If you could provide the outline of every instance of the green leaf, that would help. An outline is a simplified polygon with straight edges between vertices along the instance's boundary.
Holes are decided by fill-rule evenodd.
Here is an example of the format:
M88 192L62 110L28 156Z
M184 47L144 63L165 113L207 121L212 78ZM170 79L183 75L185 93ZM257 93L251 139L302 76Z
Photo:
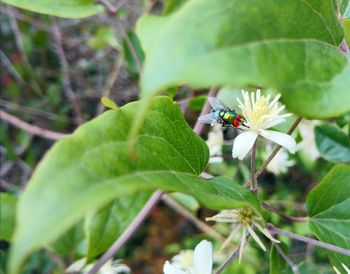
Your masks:
M87 234L87 241L88 245L86 257L92 259L106 251L124 231L136 216L150 196L150 192L140 192L133 195L130 195L126 197L122 197L103 208L97 212L88 215L85 221L85 230Z
M1 0L1 2L20 8L34 12L66 18L82 18L94 15L98 13L103 12L104 9L102 5L98 5L95 0L37 0L33 1L29 0Z
M317 126L315 129L315 139L317 147L322 157L329 161L336 162L350 162L350 141L347 135L339 129L333 125L327 124L328 125Z
M144 60L144 54L141 47L140 42L137 36L134 32L130 31L129 30L126 34L122 43L122 48L126 64L129 71L133 74L138 74L141 69L142 64Z
M15 214L17 202L17 197L14 196L8 193L1 192L0 195L0 205L1 203L0 210L0 239L7 240L5 241L10 241L12 237L15 226Z
M309 222L311 231L322 241L329 243L348 249L350 249L350 232L349 228L350 224L350 166L343 164L339 164L334 167L331 170L321 182L313 189L309 192L307 199L307 207L310 218ZM339 253L329 252L329 257L333 266L337 266L341 270L341 261L346 265L350 265L350 257L338 254Z
M151 191L158 189L187 193L193 196L202 204L212 209L218 209L250 206L258 212L260 211L259 203L251 192L226 178L214 178L208 181L198 177L207 165L209 151L204 141L194 133L185 121L178 105L167 97L158 97L153 99L143 125L135 140L127 140L129 128L134 118L138 116L140 106L143 102L133 102L119 109L107 111L100 116L82 126L72 135L57 142L46 155L34 173L19 202L17 217L18 224L13 243L9 265L11 274L18 273L24 261L29 254L54 240L83 218L87 213L101 209L108 204L136 193ZM130 152L129 147L134 148Z
M275 245L273 245L271 246L270 257L270 274L280 274L285 269L287 265L285 259L280 255L276 249ZM284 254L288 254L288 248L286 244L282 242L281 243L280 245L281 249L286 253Z
M117 50L121 47L120 46L117 40L114 32L112 28L110 27L99 27L96 34L88 41L88 45L92 48L98 50L105 48L106 46L110 46Z
M118 109L118 107L114 101L113 101L109 98L104 96L104 97L101 98L101 103L106 107L110 109Z
M146 58L141 83L142 96L153 94L171 86L182 84L189 84L194 87L203 88L214 86L223 86L238 87L257 86L275 89L282 92L284 101L289 109L297 114L313 118L322 118L338 116L350 110L350 93L346 91L350 85L350 65L346 58L337 48L343 36L341 27L336 17L332 0L317 2L312 0L304 1L298 0L282 1L277 3L273 0L261 1L248 0L243 3L237 0L194 0L186 3L176 12L166 17L147 16L140 19L137 25L137 31L146 54Z

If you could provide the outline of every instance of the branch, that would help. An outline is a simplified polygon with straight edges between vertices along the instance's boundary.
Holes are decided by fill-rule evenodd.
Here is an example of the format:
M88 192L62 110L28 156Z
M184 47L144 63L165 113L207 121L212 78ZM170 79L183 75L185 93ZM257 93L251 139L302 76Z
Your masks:
M133 221L118 239L114 243L102 257L96 262L91 270L86 274L93 274L97 273L100 268L111 258L112 258L117 251L125 244L146 218L155 205L157 204L164 192L157 190L159 191L154 192L153 194L147 202Z
M75 119L77 123L78 124L82 124L83 120L81 116L79 105L76 96L73 92L69 75L69 66L64 52L62 39L61 34L59 29L55 18L53 18L52 30L52 34L55 42L55 50L58 57L60 61L64 83L64 89L66 97L71 101L75 115Z
M277 251L283 258L286 262L291 268L294 274L300 274L300 271L297 265L287 256L279 245L272 242L272 243L276 249Z
M266 160L261 167L255 174L255 178L258 178L263 172L267 166L275 156L281 148L281 146L280 145L276 145L272 152ZM302 117L298 117L294 123L289 130L287 134L291 135L297 127L301 121L302 119Z
M25 131L30 134L39 136L48 139L53 140L57 140L62 138L63 137L67 136L67 134L60 133L41 128L37 126L32 125L22 120L17 117L6 112L2 110L0 110L0 118L5 121Z
M225 261L216 271L214 274L219 274L239 255L240 251L240 245L241 247L240 243L237 248L234 251ZM248 232L247 232L245 236L245 244L247 244L247 241L250 235Z
M199 135L201 134L204 127L204 124L200 122L199 123L198 119L195 125L193 130ZM200 114L200 116L204 115L208 113L209 113L210 109L210 105L208 99L204 106ZM212 88L212 90L211 88L208 94L208 97L215 97L218 91L216 88Z
M124 57L122 53L119 53L118 57L116 61L108 78L107 79L101 95L101 97L109 97L109 96L114 85L117 79L121 69L124 61ZM101 102L98 106L97 112L97 116L98 115L102 113L104 109L104 106Z
M343 255L350 256L350 250L327 243L303 236L290 232L282 230L277 228L271 224L268 224L267 227L271 234L275 234L285 236L290 238L293 239L311 244L315 246L321 247Z
M279 215L289 221L298 222L304 222L308 220L308 217L295 217L286 215L285 213L276 208L275 208L268 204L264 202L262 203L262 207Z
M251 175L250 190L257 194L258 190L258 185L257 180L255 174L255 166L256 158L257 140L259 138L257 138L254 143L252 148L251 161L250 171Z
M215 239L222 242L226 239L221 235L214 229L203 222L199 220L190 212L170 196L166 194L164 194L162 198L163 201L170 207L183 216L189 220L198 228L209 235L210 236Z

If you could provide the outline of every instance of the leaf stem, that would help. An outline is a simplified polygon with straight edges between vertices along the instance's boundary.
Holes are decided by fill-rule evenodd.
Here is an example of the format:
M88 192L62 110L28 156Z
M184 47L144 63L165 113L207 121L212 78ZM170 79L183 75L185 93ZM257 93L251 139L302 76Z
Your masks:
M300 271L298 267L284 252L281 247L277 244L272 242L277 251L283 258L290 267L292 270L294 274L300 274Z
M255 178L258 178L264 171L267 166L276 155L281 148L281 146L280 145L276 145L272 152L260 168L255 174ZM287 133L289 135L291 135L297 127L301 121L302 119L302 117L298 117Z
M193 131L197 133L197 135L200 135L202 133L204 126L204 124L200 122L199 123L198 119L193 129ZM208 99L204 106L199 116L205 115L205 114L209 113L210 109L210 105ZM208 97L215 97L218 91L216 88L212 88L212 90L211 88L208 94Z
M240 243L235 250L233 252L225 261L215 272L214 274L218 274L222 273L227 266L239 255L240 251L240 245L241 247ZM247 245L247 241L250 235L248 232L245 235L245 242Z
M163 192L159 190L153 193L153 194L139 213L133 221L118 239L114 243L94 265L93 268L86 274L95 274L108 260L114 256L114 255L128 240L139 227L146 218L151 210L160 200Z
M283 212L276 208L275 208L268 204L264 202L262 203L262 207L279 215L285 219L289 221L296 222L306 222L308 219L308 217L299 217L289 216L287 215Z
M257 138L254 143L252 148L251 161L250 171L251 175L250 189L256 194L257 194L258 190L258 186L257 179L255 175L255 168L256 156L257 142Z
M290 232L279 229L271 224L268 224L267 227L271 234L275 234L285 236L289 238L304 242L311 244L315 246L321 247L343 255L350 256L350 250L327 243L303 236Z

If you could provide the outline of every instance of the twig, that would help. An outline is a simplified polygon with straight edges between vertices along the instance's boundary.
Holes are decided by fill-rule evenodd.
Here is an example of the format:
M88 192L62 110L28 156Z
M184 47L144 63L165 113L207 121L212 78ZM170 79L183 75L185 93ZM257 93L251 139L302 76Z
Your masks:
M204 127L204 124L200 122L199 123L198 119L195 125L193 130L199 135L201 134ZM204 115L208 113L209 113L210 107L209 101L207 101L204 106L200 114L200 116ZM216 88L211 88L208 94L208 97L212 97L216 96L216 95L218 91Z
M13 65L9 59L1 49L0 54L0 55L2 63L14 79L15 80L20 84L24 85L29 86L29 84L25 82L25 81L14 66Z
M269 156L265 161L258 171L255 174L255 178L258 178L264 171L267 166L275 156L281 148L281 146L280 145L276 145L272 152ZM294 123L289 130L287 134L291 135L294 131L301 121L302 119L302 117L298 117Z
M189 220L198 228L209 235L210 236L215 239L222 242L226 239L221 235L214 229L198 219L190 212L170 196L166 194L164 194L162 198L163 201L169 206L177 212Z
M128 240L139 227L146 218L151 210L158 202L163 194L163 192L158 190L158 191L154 192L150 198L133 221L123 233L114 243L102 257L96 262L91 270L86 274L95 274L110 258L114 256L114 255Z
M255 168L256 156L257 142L257 138L254 143L252 148L251 161L250 171L251 175L250 189L256 194L257 194L258 190L258 185L257 180L255 174Z
M97 0L96 2L102 5L109 14L114 15L115 15L118 10L118 9L111 4L108 0Z
M275 208L268 204L264 202L262 203L262 207L279 215L287 220L295 222L304 222L308 220L308 217L295 217L286 215L285 213L276 208Z
M348 256L350 256L350 250L327 243L303 236L290 232L282 230L277 228L271 224L268 224L267 227L271 234L276 234L284 236L300 241L312 244L312 245L324 248L335 252L341 254Z
M272 243L276 249L277 251L283 258L286 262L291 268L294 274L300 274L300 271L297 265L287 256L279 245L272 242Z
M53 140L57 140L62 138L63 137L68 136L65 134L56 132L41 128L37 126L32 125L22 120L17 117L6 112L2 110L0 110L0 118L5 121L21 129L22 129L30 134L39 136L48 139Z
M124 57L122 53L119 53L118 57L107 80L102 92L102 96L109 97L109 96L114 85L117 79L121 69L124 61ZM104 106L101 102L98 106L97 112L96 114L98 115L102 113L104 109Z
M228 257L222 265L218 268L214 274L219 274L239 255L240 251L240 249L241 245L239 244L232 254ZM245 236L245 243L246 245L248 239L250 235L250 234L247 232Z
M55 49L61 64L63 78L64 80L64 89L66 97L71 101L75 115L75 119L77 123L78 124L82 124L83 120L81 116L80 110L76 96L73 91L71 86L71 82L69 76L69 66L64 52L61 34L59 29L55 18L53 18L52 28L52 32L55 43Z
M48 32L51 32L50 26L49 26L42 22L36 19L29 17L14 10L12 10L13 12L14 17L17 19L28 23L31 24L36 27L44 30ZM1 13L3 13L9 16L10 12L10 8L9 8L2 6L1 9Z

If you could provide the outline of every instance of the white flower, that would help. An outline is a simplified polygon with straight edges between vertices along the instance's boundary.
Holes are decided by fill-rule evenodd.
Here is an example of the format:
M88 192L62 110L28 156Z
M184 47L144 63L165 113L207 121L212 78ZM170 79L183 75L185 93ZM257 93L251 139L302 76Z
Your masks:
M341 263L341 264L345 270L347 274L350 274L350 270L345 264ZM341 274L341 272L336 268L338 267L333 266L333 268L336 273L337 274Z
M120 263L120 260L112 261L113 260L108 260L99 270L97 273L100 274L113 274L126 273L130 273L130 269L127 265L123 264ZM88 265L86 265L87 259L83 258L75 262L68 267L65 272L68 273L79 273L83 274L88 273L89 270L91 270L94 264L93 263Z
M253 229L253 226L257 228L269 239L274 242L279 243L279 241L273 238L267 229L263 228L261 224L262 218L254 213L250 208L240 208L242 209L224 210L215 216L205 219L208 221L213 221L220 222L229 223L233 224L234 228L229 236L225 241L221 248L222 249L228 245L236 234L242 230L241 238L240 242L239 259L240 263L242 256L243 252L246 242L246 233L248 232L263 250L266 251L266 249L264 245Z
M300 149L305 152L305 153L311 161L313 161L320 157L320 155L315 142L315 136L314 129L319 123L318 121L312 120L302 120L298 127L302 140L298 145L298 149Z
M222 147L224 143L223 133L222 128L221 126L214 126L208 135L207 145L208 145L210 153L210 157L209 162L212 163L218 163L223 161L222 154Z
M206 240L202 240L196 247L193 253L193 257L188 255L192 255L192 252L186 251L181 253L173 258L171 263L168 261L165 262L163 269L164 274L212 274L212 266L213 262L212 255L212 243Z
M240 127L245 131L235 138L232 152L232 156L235 158L243 159L248 153L253 146L258 136L259 135L284 147L293 154L296 150L296 142L290 135L276 131L268 130L268 129L277 125L285 121L285 118L292 114L278 114L286 107L283 105L278 107L278 101L281 96L279 93L270 103L270 94L266 97L261 95L258 89L255 95L254 91L249 97L249 93L242 90L242 94L244 101L244 103L237 99L243 115L245 119L245 125L249 126L246 128Z
M288 160L288 153L284 150L286 149L280 149L279 151L266 167L266 169L270 172L274 173L276 175L283 174L281 173L286 173L289 167L293 166L296 162L292 160ZM270 155L272 151L272 147L271 146L267 146L266 153L266 158Z

